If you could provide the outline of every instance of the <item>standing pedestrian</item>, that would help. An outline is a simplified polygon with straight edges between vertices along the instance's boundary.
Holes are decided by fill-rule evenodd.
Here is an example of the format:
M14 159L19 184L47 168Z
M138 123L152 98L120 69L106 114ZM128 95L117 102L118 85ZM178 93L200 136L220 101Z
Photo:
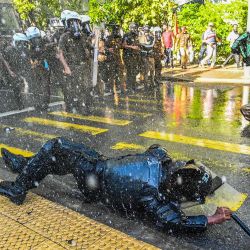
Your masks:
M164 46L165 60L165 67L168 67L169 64L173 69L173 62L174 38L174 34L171 28L171 26L167 25L163 25L163 30L164 30L162 34L162 42Z
M63 66L64 70L65 77L63 85L63 89L64 97L66 105L66 110L69 112L89 112L89 108L92 100L91 93L92 89L91 72L91 44L89 39L87 35L81 32L81 19L77 12L70 11L66 11L61 12L61 17L65 27L65 32L61 36L59 42L59 59Z
M217 43L219 40L214 29L214 25L211 21L208 25L208 29L206 30L204 34L204 38L203 42L206 43L207 49L207 55L202 61L201 59L200 66L203 67L204 67L205 63L207 63L211 58L211 67L212 69L215 65L216 61Z
M191 43L191 38L185 26L184 25L181 29L181 33L177 35L176 42L176 46L177 50L179 50L181 57L181 65L182 69L187 69L188 55L188 49Z
M234 23L232 32L230 32L227 38L227 41L231 42L230 43L230 49L232 49L232 46L233 44L239 36L238 30L238 26L239 25L235 24ZM240 55L232 52L230 54L222 65L222 67L225 67L228 62L234 57L235 61L237 65L237 68L240 68Z
M123 36L123 46L124 52L123 57L126 69L126 86L128 90L134 92L136 89L136 77L139 72L140 68L140 46L139 42L137 26L134 22L129 25L129 32Z
M199 52L198 61L199 66L203 58L206 53L207 47L206 43L204 41L204 37L205 31L202 35L201 39L202 41L201 47Z

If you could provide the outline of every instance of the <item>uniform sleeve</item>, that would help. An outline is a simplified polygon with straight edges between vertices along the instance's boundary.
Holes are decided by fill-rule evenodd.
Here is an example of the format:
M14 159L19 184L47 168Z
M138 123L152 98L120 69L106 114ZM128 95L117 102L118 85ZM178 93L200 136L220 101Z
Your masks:
M247 56L244 50L244 48L243 44L245 41L247 37L247 33L246 33L242 35L237 39L236 40L233 44L231 48L233 53L240 54L242 54L243 59L246 59Z
M180 209L178 204L172 202L164 203L160 201L152 195L147 195L141 198L141 202L147 214L154 219L156 223L166 229L170 229L182 231L193 232L201 232L207 229L208 222L207 217L203 215L195 216L186 216Z
M60 50L65 51L66 49L66 43L67 33L63 33L60 37L58 44L59 51Z

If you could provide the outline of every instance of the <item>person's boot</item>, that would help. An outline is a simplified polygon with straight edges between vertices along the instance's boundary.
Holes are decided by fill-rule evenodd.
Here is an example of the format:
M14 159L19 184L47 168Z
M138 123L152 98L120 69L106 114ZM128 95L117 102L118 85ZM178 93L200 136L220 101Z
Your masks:
M10 199L10 201L17 205L22 205L26 197L26 192L16 185L15 186L15 182L5 181L1 182L0 183L0 195L2 195Z
M16 155L7 150L8 149L2 148L1 151L2 157L6 165L12 172L16 173L20 173L26 165L28 161L28 159L20 155Z

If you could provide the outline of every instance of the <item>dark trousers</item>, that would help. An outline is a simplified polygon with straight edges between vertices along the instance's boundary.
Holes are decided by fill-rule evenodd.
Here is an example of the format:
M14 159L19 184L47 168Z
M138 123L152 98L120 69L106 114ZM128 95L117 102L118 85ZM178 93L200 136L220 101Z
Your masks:
M124 56L124 61L126 69L126 85L127 89L132 90L136 90L136 77L139 72L140 62L140 58L139 56L135 56L131 55L132 56Z
M164 59L165 63L165 66L168 66L169 63L170 65L173 69L173 53L171 48L165 48L164 52L165 54L165 61Z
M223 66L227 66L225 65L233 58L234 58L237 65L237 68L240 68L240 55L233 53L231 53L223 64Z
M205 55L207 46L202 44L201 47L198 58L198 62L200 65L200 63L204 56Z
M50 85L50 72L47 70L42 67L44 66L38 66L33 69L34 83L33 85L32 83L34 90L34 105L36 109L47 109L50 101L51 86Z
M90 65L84 64L81 66L69 66L71 67L72 75L68 75L64 77L64 80L62 86L63 93L67 111L72 112L75 108L76 111L82 108L88 108L91 104L92 98L91 94L92 86Z
M56 175L60 175L73 174L77 182L80 189L87 192L86 183L86 178L88 174L94 174L96 171L96 164L101 157L99 153L94 150L89 148L82 144L76 144L69 141L63 138L55 138L45 143L36 155L28 159L28 163L16 179L15 184L24 191L37 187L40 182L49 174Z
M162 81L161 80L162 62L161 64L161 56L160 54L156 56L155 59L155 80L158 82Z
M23 79L19 76L14 77L8 76L7 78L8 86L10 87L14 94L14 100L16 105L18 109L22 109L24 107L21 92L23 88L24 84L24 83Z

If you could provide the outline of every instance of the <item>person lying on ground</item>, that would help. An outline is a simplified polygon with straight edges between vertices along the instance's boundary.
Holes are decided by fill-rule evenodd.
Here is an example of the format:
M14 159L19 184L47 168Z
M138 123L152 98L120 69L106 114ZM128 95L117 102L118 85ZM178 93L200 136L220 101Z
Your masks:
M231 218L231 211L227 208L218 208L213 216L207 216L203 215L195 216L186 216L180 206L183 201L191 201L203 203L206 196L211 193L213 180L209 171L203 165L195 163L194 159L187 162L179 161L173 161L169 155L166 149L158 145L152 145L143 153L112 158L108 158L100 154L94 150L82 144L76 144L63 138L55 138L45 143L38 153L31 157L27 158L19 155L15 155L3 148L1 152L6 165L13 171L19 174L14 182L4 181L0 183L0 195L6 196L13 202L19 205L23 203L28 190L36 187L48 174L59 175L73 174L77 182L79 188L87 201L93 201L100 200L109 204L114 204L115 207L122 207L132 211L137 211L144 214L158 225L164 228L198 232L206 229L209 224L217 224L222 223Z

